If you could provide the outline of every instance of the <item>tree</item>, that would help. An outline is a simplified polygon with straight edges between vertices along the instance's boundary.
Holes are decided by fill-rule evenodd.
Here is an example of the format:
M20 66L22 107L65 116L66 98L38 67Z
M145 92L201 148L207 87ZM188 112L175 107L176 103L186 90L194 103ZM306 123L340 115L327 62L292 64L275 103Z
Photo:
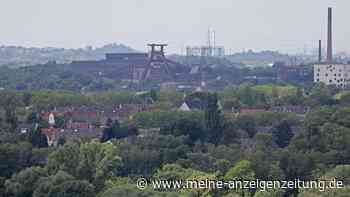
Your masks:
M41 133L41 127L38 127L38 128L30 130L27 137L29 142L35 147L40 148L48 147L47 138L44 134Z
M247 160L241 160L233 167L227 172L225 176L225 180L254 180L255 174L251 167L251 162Z
M156 91L152 89L150 92L150 96L154 102L158 101L159 98L157 92Z
M335 122L334 123L338 124L345 127L350 128L350 108L346 107L347 108L341 108L337 109L337 111L333 114L331 119Z
M5 184L6 190L6 194L10 196L21 197L25 197L32 196L33 193L36 187L36 185L38 181L41 177L47 176L47 172L43 168L37 167L31 167L33 168L28 168L22 171L17 174L13 175L11 179L7 180Z
M55 127L58 128L63 128L65 126L65 122L66 122L63 116L56 116L55 119Z
M313 106L326 105L330 105L334 104L334 100L332 96L331 91L328 87L328 86L323 83L319 83L315 85L311 91L311 93L308 99L308 103Z
M219 109L218 102L218 97L216 93L212 94L208 94L207 106L205 112L205 117L206 129L208 129L209 135L209 141L214 143L218 143L220 139L222 132L222 119L221 110Z
M102 189L106 180L113 176L117 174L122 164L121 159L118 155L117 149L114 145L110 144L106 144L91 142L92 143L87 143L79 145L71 144L67 144L60 148L56 151L49 155L49 160L47 166L51 174L56 173L60 170L66 171L73 175L79 179L87 180L95 186L97 191Z
M107 181L107 185L105 189L96 196L101 197L113 197L118 196L139 197L176 197L180 195L178 193L164 192L155 191L152 187L148 187L143 190L141 190L136 187L135 180L133 180L129 178L118 178L120 177Z
M315 168L315 164L310 154L305 154L296 150L284 150L280 152L280 157L279 166L282 170L283 171L285 176L285 180L310 180L312 177L312 172ZM292 194L296 195L300 192L298 188L294 188L286 191L285 195L292 195Z
M335 179L340 180L342 181L344 185L349 186L350 184L350 165L338 165L326 172L322 178L326 180L331 180L335 178Z
M254 106L256 101L254 95L252 88L250 84L244 84L240 86L237 92L238 97L241 102L247 106Z
M54 197L94 197L94 187L89 182L85 181L68 181L70 182L65 182L62 184L53 189L52 193L51 191L51 196Z
M102 142L106 142L112 139L118 139L125 138L130 136L134 136L138 134L138 130L135 126L131 125L120 125L119 121L117 120L116 120L111 124L107 124L111 126L109 126L103 130L103 133L100 141Z
M328 153L330 159L329 163L340 164L346 164L350 162L350 159L348 155L350 154L350 128L345 127L330 123L326 123L326 124L322 126L320 132L322 140L321 149L323 153L329 152Z
M118 155L117 150L112 144L103 144L97 143L91 142L93 143L88 143L80 145L80 152L79 157L80 161L77 167L78 173L79 171L79 176L86 180L88 180L95 185L97 189L101 189L103 185L105 180L106 180L112 176L117 175L118 171L122 164L121 159Z
M65 145L60 147L49 155L48 157L48 161L46 167L48 170L49 174L55 174L59 171L64 171L74 176L78 177L77 167L78 167L80 162L79 155L80 155L79 144L69 142L71 143L66 143Z
M304 100L304 92L302 88L300 87L297 88L296 97L296 103L294 104L303 104Z
M177 164L168 164L164 165L154 173L153 177L156 179L161 180L185 180L192 175L193 171L192 169L186 169Z
M211 174L196 170L192 169L186 169L176 164L168 164L166 165L165 165L161 168L153 175L154 179L159 180L167 180L171 181L178 180L195 180L199 181L208 180L216 180L216 177L217 178L215 174ZM192 188L191 192L195 194L197 195L195 196L207 196L211 193L214 192L213 188L209 188L203 189ZM176 191L183 194L188 191L186 191L180 188L172 188L176 190L168 190L171 191Z
M38 180L37 188L34 190L33 197L47 197L51 196L50 192L51 193L53 189L53 188L67 181L72 181L76 179L71 175L63 171L59 171L55 174L50 176L46 176L42 177Z
M10 125L11 132L12 131L14 131L17 127L18 122L18 118L16 114L16 109L19 105L20 107L21 102L18 95L16 93L9 91L1 91L0 96L0 104L3 108L5 112L5 122Z
M29 124L31 124L38 123L40 118L39 119L39 114L36 112L31 112L27 117L26 123L27 122Z
M63 146L66 142L66 141L65 137L59 137L58 141L57 142L57 146Z
M231 164L229 163L231 162L225 159L221 159L217 160L214 164L215 168L218 174L219 173L220 175L224 175L229 169Z
M321 127L331 119L332 119L333 114L337 111L333 108L327 107L320 107L322 108L317 108L308 113L304 121L304 124L305 130L303 134L301 134L305 141L307 147L306 148L310 150L311 149L318 151L322 151L322 148L325 144L320 140L324 140L321 138L320 133Z
M182 119L177 120L168 127L170 128L162 128L161 131L162 134L170 134L176 136L182 136L180 135L188 136L192 144L196 141L199 140L204 140L206 136L206 134L204 130L201 125L203 124L197 120L190 118L192 119L186 118L180 118Z
M222 129L222 134L220 142L222 144L228 145L229 144L235 144L239 143L239 142L242 137L242 133L243 131L238 128L237 124L234 122L225 121L224 125Z
M273 128L272 133L274 141L280 148L284 148L288 146L290 141L293 137L294 135L292 130L288 122L289 121L283 120L282 122L277 125Z
M347 92L340 94L339 103L343 106L350 106L350 92Z
M236 180L241 181L254 180L255 178L255 174L252 168L251 163L251 162L246 160L242 160L239 162L233 167L228 171L224 177L225 180L229 181ZM251 191L245 191L244 189L240 189L236 188L239 190L237 190L241 195L242 196L246 196L246 194L250 194Z
M349 186L350 182L350 169L349 165L339 165L331 169L327 172L321 177L318 179L325 181L333 181L334 179L338 181L342 181L343 183L343 188L336 188L338 189L333 188L321 188L307 189L303 189L299 195L299 196L304 197L331 197L329 196L336 197L345 197L349 195L350 190ZM320 191L321 189L323 190L324 189L324 191Z
M38 180L36 189L34 190L33 197L94 197L94 186L89 183L89 182L81 180L77 180L69 174L63 171L59 171L57 174L46 177L43 177Z
M116 137L116 130L120 129L120 125L118 121L116 119L114 122L109 118L108 117L106 124L106 128L104 128L103 133L101 138L101 142L106 142Z
M256 197L282 197L284 193L285 192L281 189L275 188L277 189L268 189L264 191L259 191L253 196Z
M31 152L32 148L31 144L23 142L16 144L8 144L6 143L0 144L0 177L10 178L11 176L12 175L28 166L31 163L29 163L31 156Z
M278 159L276 156L275 149L275 145L273 141L272 135L270 134L259 133L254 137L256 145L255 144L255 149L253 151L249 156L249 160L251 161L251 165L255 173L256 178L260 179L261 180L283 180L283 173L278 164Z
M187 144L188 138L183 136L176 137L171 135L162 135L155 133L149 133L149 134L139 137L134 138L131 142L123 141L115 141L114 143L119 151L120 155L123 159L123 164L124 164L121 175L125 176L132 175L141 175L145 177L149 177L153 172L163 164L172 163L176 162L179 159L183 159L190 150Z
M251 138L253 138L257 132L256 125L256 124L255 120L251 117L247 115L241 115L237 118L236 122L239 128L247 132L248 136Z

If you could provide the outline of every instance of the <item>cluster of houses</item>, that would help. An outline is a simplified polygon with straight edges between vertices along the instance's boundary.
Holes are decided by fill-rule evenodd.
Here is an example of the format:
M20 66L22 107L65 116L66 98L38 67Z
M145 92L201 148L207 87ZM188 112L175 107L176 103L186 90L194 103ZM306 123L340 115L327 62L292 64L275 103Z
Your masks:
M122 121L128 119L133 114L139 112L146 111L150 108L148 104L122 104L110 109L102 109L91 107L82 107L76 108L72 107L56 108L55 110L48 112L43 112L40 114L41 118L49 123L49 126L41 129L42 134L43 134L47 137L47 141L49 146L56 146L60 139L98 139L101 137L103 129L106 128L106 123L108 119Z
M56 108L51 111L44 111L40 113L41 119L50 124L41 129L41 133L45 135L49 146L55 146L59 143L60 139L100 139L107 122L109 119L114 120L123 121L131 118L133 114L140 112L148 111L152 109L151 104L121 104L111 108L101 108L89 106L75 107L66 107ZM295 113L302 116L306 114L310 110L309 107L301 106L277 106L269 109L255 108L231 108L229 109L223 108L219 100L218 105L221 110L226 113L243 114L253 114L261 112L278 112ZM184 101L176 110L181 111L189 111L204 110L198 103L192 103ZM19 128L23 134L28 131L27 127Z

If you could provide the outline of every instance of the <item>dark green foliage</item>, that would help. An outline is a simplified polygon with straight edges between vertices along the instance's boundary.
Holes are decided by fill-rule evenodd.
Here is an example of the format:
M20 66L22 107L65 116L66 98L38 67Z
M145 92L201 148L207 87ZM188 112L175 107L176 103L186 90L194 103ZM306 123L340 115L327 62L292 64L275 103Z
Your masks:
M0 94L0 106L4 109L5 113L5 117L4 119L6 124L10 125L9 126L10 131L14 131L17 127L18 123L18 118L16 114L16 107L20 106L21 105L21 101L19 95L14 92L10 91L1 91Z
M289 151L285 150L281 152L281 158L280 156L279 166L282 170L285 176L285 180L312 180L312 172L315 168L315 164L313 160L310 156L309 154L305 154L301 152L297 152L296 150L291 150ZM299 193L298 189L291 189L286 192L289 194L293 194L295 195Z
M126 185L121 185L117 187L113 187L101 193L100 197L117 197L115 196L126 197L176 197L180 194L176 193L164 192L160 192L154 191L150 189L146 190L142 190L142 191L136 188L134 184L124 184Z
M23 143L13 144L8 144L6 143L0 144L0 177L5 177L9 178L12 175L30 165L31 151L32 147L29 143L25 143L21 142Z
M208 94L206 110L205 111L205 122L206 128L208 131L208 141L214 143L218 143L222 135L223 122L223 118L221 114L221 110L219 108L218 102L218 97L216 93L214 94Z
M100 141L102 142L106 142L112 139L119 139L137 135L138 133L138 129L135 127L131 125L120 125L120 124L117 119L114 122L110 119L108 119L106 124L107 126L108 127L103 130L102 136Z
M101 142L106 142L110 140L111 139L115 138L115 134L116 130L120 129L120 126L118 121L117 120L113 122L113 119L112 121L109 117L109 119L107 119L106 126L107 126L103 131L102 137L101 138Z
M38 113L36 112L31 112L28 116L26 122L26 123L31 124L33 124L39 122L39 120L40 118Z
M277 125L272 129L272 133L274 141L280 148L284 148L288 146L290 141L293 137L294 135L289 123L287 123L289 122L285 120L283 121Z
M77 144L66 144L58 149L58 150L49 155L49 159L47 165L48 172L51 174L54 174L60 171L65 171L72 175L78 179L82 180L86 180L95 186L96 190L100 191L103 187L107 179L119 173L119 171L122 165L121 159L117 153L117 149L111 144L105 144L92 142L79 145ZM78 185L73 184L73 188L80 185L77 183Z
M119 150L124 163L123 174L125 175L130 174L128 175L140 174L146 176L150 176L154 170L163 164L168 163L172 163L181 158L185 158L186 154L189 150L187 143L187 138L183 137L184 136L176 137L169 135L147 134L141 138L136 138L132 143L120 142L116 145Z
M252 153L250 157L249 157L253 168L257 178L263 180L265 179L270 180L283 180L284 176L284 174L280 168L279 166L278 159L278 155L274 152L275 148L275 144L274 144L272 135L270 134L258 134L253 138L255 138L256 144L255 150Z
M312 106L327 105L331 105L335 103L335 100L333 99L331 91L329 87L322 83L317 83L313 88L309 97L308 103Z
M218 98L217 94L209 94L208 96L206 109L205 112L206 128L209 129L213 129L220 128L221 126L221 112L218 105Z
M159 97L156 91L155 90L151 90L150 92L150 96L154 102L158 101Z
M240 116L239 116L237 120L237 124L239 128L247 132L247 133L250 138L254 137L257 132L256 128L256 124L254 120L251 117L244 115Z
M94 187L89 182L85 181L66 181L52 188L47 196L48 197L95 197L94 191ZM35 197L37 196L32 196ZM44 196L39 196L42 197Z
M201 122L198 122L198 120L185 118L180 118L182 119L177 120L173 123L167 127L163 128L161 128L161 133L164 134L170 134L176 136L189 136L190 141L193 143L197 141L198 140L204 140L206 137L206 131L203 127Z
M55 123L54 127L57 128L63 128L65 125L66 121L63 116L56 116L55 119Z
M7 180L5 184L6 190L6 194L9 196L21 197L25 197L32 196L33 193L36 187L36 185L38 181L41 177L47 176L47 172L43 168L35 167L31 167L33 168L28 168L14 175L11 179Z
M36 128L38 129L33 129L30 131L29 132L27 137L29 142L33 145L33 147L41 148L48 147L47 138L44 134L41 133L41 127Z
M64 137L60 137L57 142L57 146L62 146L66 143L66 139Z

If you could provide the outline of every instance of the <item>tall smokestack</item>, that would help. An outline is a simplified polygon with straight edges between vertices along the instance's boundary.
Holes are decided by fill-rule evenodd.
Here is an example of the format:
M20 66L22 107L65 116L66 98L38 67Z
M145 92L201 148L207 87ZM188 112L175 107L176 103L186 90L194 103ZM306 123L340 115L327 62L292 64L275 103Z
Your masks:
M333 61L333 57L332 40L332 9L330 6L328 9L328 30L327 47L327 62L330 63Z
M318 61L319 63L322 62L322 42L320 39L319 41L318 56Z

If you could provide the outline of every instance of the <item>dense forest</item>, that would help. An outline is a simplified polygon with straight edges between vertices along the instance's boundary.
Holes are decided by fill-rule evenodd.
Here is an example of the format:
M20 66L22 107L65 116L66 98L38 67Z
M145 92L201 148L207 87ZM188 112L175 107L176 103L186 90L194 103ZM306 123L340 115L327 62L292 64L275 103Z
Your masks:
M0 130L0 196L9 197L74 197L155 196L219 196L233 197L237 196L272 197L294 196L307 197L348 197L350 176L350 93L346 92L338 93L322 84L316 86L307 93L301 88L290 86L278 86L274 85L258 86L244 84L236 88L230 88L218 93L196 92L185 95L178 92L165 91L157 92L153 91L146 95L120 92L110 92L86 95L64 91L36 91L26 92L0 91L0 102L1 107ZM101 138L92 140L82 139L78 140L62 139L56 147L48 146L46 138L39 130L49 123L36 114L43 110L51 110L57 107L72 106L115 106L123 103L134 104L145 102L145 97L151 97L153 101L151 110L137 113L122 121L112 121L106 124ZM155 190L150 187L144 190L137 189L136 180L141 177L150 180L154 179L167 180L290 180L331 180L335 178L344 182L345 187L341 189L327 189L322 192L318 189L270 189L264 192L256 189L183 189ZM274 106L310 106L310 111L303 115L287 112L276 112L264 111L252 113L235 113L226 109L267 109ZM17 128L23 123L36 123L36 127L26 133L19 132ZM179 111L178 107L184 102L199 106L196 110L186 111Z

